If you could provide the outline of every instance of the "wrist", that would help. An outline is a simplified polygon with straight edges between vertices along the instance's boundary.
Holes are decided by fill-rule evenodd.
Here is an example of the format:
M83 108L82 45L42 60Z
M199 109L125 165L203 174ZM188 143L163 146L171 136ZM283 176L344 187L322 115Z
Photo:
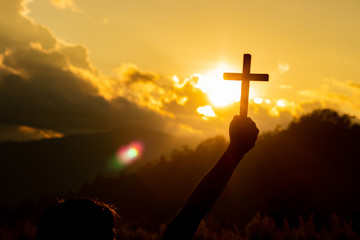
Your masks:
M235 156L233 157L238 157L242 158L248 151L248 150L244 148L242 144L237 144L233 142L230 142L228 147L228 151L233 155Z
M232 174L238 165L240 161L243 157L244 156L244 152L239 150L235 144L230 143L227 148L223 155L220 159L215 165L214 168L219 169L220 167L221 171L226 171L226 174Z

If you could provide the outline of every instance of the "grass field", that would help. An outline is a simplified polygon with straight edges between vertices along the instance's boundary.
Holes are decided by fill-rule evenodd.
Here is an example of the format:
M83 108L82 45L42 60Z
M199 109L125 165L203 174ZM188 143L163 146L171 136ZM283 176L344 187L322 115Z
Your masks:
M329 227L316 227L311 216L306 221L299 216L299 225L291 227L285 219L281 227L276 224L274 219L258 214L244 227L240 227L236 224L229 223L225 224L217 221L210 217L202 221L193 240L275 240L289 240L293 239L300 240L310 239L315 240L342 240L348 239L355 240L360 238L353 228L351 221L346 222L333 215L329 221ZM166 224L154 224L149 221L143 220L129 223L119 222L116 231L117 239L130 240L155 240L160 238L161 233L165 230ZM36 223L24 220L13 224L3 223L0 228L0 239L5 240L28 240L35 239L36 231Z

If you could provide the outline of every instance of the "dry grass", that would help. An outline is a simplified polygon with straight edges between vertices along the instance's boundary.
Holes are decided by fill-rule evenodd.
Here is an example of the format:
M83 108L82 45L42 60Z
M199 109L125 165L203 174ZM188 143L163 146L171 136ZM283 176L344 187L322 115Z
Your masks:
M301 240L305 239L318 240L344 240L342 239L356 240L360 239L351 227L351 222L342 221L334 214L330 220L331 226L327 228L323 227L317 231L312 216L307 221L299 217L299 225L295 227L291 227L286 220L281 228L277 227L274 219L258 214L244 227L240 227L236 224L225 227L213 220L202 221L193 240L284 240ZM159 239L160 235L165 230L166 224L155 225L150 222L140 221L129 223L121 223L117 228L117 239L128 240L154 240ZM0 240L30 240L35 238L36 230L36 224L29 221L22 221L11 226L8 224L2 224L0 227Z

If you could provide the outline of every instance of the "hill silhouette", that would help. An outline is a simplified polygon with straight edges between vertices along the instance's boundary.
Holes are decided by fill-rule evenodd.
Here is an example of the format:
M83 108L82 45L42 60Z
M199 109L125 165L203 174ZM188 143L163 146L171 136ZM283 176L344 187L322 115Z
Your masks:
M353 118L347 115L340 115L334 111L327 109L315 111L291 122L286 129L274 131L260 136L255 147L242 161L223 194L210 214L220 219L231 219L245 225L258 211L269 215L281 222L284 217L296 223L299 215L307 217L311 214L315 214L314 222L321 224L334 213L344 217L349 218L360 209L360 190L358 186L360 179L359 169L360 149L360 127ZM115 205L123 217L127 219L146 218L156 220L173 216L183 203L190 192L200 178L220 156L227 146L227 140L221 136L206 140L198 145L196 149L186 148L173 151L169 158L163 157L154 162L150 162L133 172L122 172L117 176L109 178L100 177L93 183L84 185L76 195L93 197L106 200Z
M148 226L141 220L145 219L156 225L168 221L182 205L195 185L222 154L228 143L225 137L219 136L202 141L196 148L184 147L173 150L171 154L149 159L141 165L114 172L107 168L107 160L119 146L135 139L139 132L131 130L125 131L22 143L0 143L0 154L7 157L0 164L2 197L1 202L2 206L14 199L26 198L22 207L14 211L1 213L2 221L35 218L58 197L84 196L91 197L113 204L126 222L137 221L136 226ZM248 153L239 165L221 197L208 216L224 223L236 223L245 226L258 212L269 215L281 224L285 216L291 225L298 224L300 215L305 219L314 214L313 220L317 226L326 225L334 212L341 218L353 219L353 224L359 232L360 226L360 190L358 186L360 179L360 126L355 118L327 109L314 111L291 122L287 128L279 129L260 135L254 149ZM169 146L176 141L173 137L159 133L139 130L146 146ZM53 201L37 201L42 196L46 196ZM153 148L154 154L160 155ZM74 190L68 195L69 189Z
M185 137L179 137L160 132L143 129L121 129L111 132L94 134L71 136L58 139L45 139L36 141L24 142L6 142L0 143L0 154L1 158L0 167L0 188L2 192L2 196L0 199L0 208L16 208L21 203L25 203L28 201L35 201L45 197L50 198L55 198L67 194L71 191L77 191L84 182L93 182L97 176L111 176L115 175L120 171L119 166L113 166L116 150L121 146L126 145L135 140L142 142L144 146L144 150L142 158L139 164L135 164L130 169L136 169L137 165L153 160L162 154L166 154L170 153L172 149L186 144L191 146L198 143L200 139Z

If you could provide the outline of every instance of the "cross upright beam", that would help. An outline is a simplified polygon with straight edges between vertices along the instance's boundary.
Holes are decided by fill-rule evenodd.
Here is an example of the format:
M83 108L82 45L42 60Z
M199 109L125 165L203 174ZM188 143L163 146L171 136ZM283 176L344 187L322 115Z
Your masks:
M251 63L251 55L249 54L244 54L243 63L243 69L242 73L224 73L223 75L223 79L226 80L240 80L242 81L241 88L240 111L240 117L245 118L247 117L248 105L249 89L250 81L268 81L270 75L266 74L254 74L250 73Z

